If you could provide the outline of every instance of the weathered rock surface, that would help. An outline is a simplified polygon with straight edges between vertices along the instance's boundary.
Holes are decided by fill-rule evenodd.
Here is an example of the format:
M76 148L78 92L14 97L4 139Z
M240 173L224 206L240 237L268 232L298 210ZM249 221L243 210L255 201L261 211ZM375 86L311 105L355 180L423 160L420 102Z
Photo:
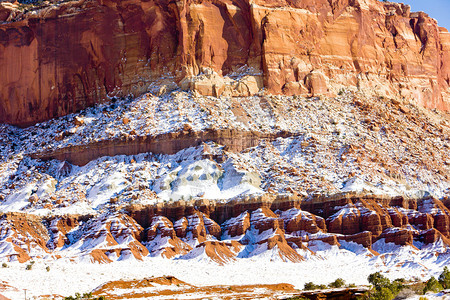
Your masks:
M248 95L256 93L264 86L268 92L275 93L314 95L335 94L343 87L351 87L367 93L409 99L420 106L449 110L450 34L424 13L411 13L408 5L370 0L344 1L228 1L141 1L137 0L117 1L92 1L78 0L38 8L24 13L13 4L1 3L0 20L5 22L0 27L0 73L2 77L0 88L0 121L23 126L79 110L112 97L136 96L149 91L160 94L180 86L207 95Z
M351 203L346 205L335 214L331 216L327 219L328 227L329 231L332 232L344 234L355 234L364 231L370 231L375 236L379 236L384 228L392 226L392 222L387 211L380 208L373 200L370 202L366 200L361 200L353 204Z
M193 248L184 242L177 236L171 221L165 217L161 216L154 216L151 225L147 230L147 239L145 243L144 243L149 250L151 256L159 256L167 258L171 258L178 255L182 255L187 253Z
M30 255L37 257L42 257L50 252L49 251L46 245L46 240L49 238L48 233L45 227L40 221L38 217L30 216L20 213L7 213L0 218L0 246L2 257L9 261L13 261L26 262L31 258Z
M407 229L408 228L402 228L390 227L392 228L387 228L380 236L380 238L384 238L387 243L394 243L398 245L412 245L413 241L413 233L412 231Z
M72 242L67 246L65 250L73 252L78 259L94 262L105 263L117 260L122 260L132 258L139 259L149 254L148 250L140 242L143 229L137 222L125 214L113 214L109 215L102 215L90 219L82 225L77 227L67 235L72 237Z
M47 247L52 250L63 247L65 245L70 243L69 239L67 238L67 234L77 226L79 225L77 218L73 217L65 217L61 218L55 218L50 221L49 229L50 239L47 243Z
M36 153L31 155L32 157L45 160L52 159L56 159L69 162L76 165L84 165L93 160L101 156L126 155L143 153L148 152L156 153L173 154L183 149L199 145L206 141L212 141L226 145L229 150L238 151L258 145L262 139L270 140L274 140L279 137L286 137L293 134L285 132L281 132L274 134L267 134L249 131L241 131L229 129L223 130L213 130L195 131L189 130L153 136L148 136L128 137L97 142L88 145L70 146L59 149L55 149L49 152Z
M367 248L374 256L379 254L371 249L375 242L393 243L400 246L425 245L439 243L440 247L450 247L449 225L446 218L450 212L442 202L433 198L401 200L397 198L377 197L366 195L343 194L307 201L286 197L258 197L240 200L238 204L201 201L187 201L155 206L134 206L126 209L128 214L114 213L97 216L82 216L41 218L21 213L7 213L0 218L0 259L21 262L40 257L58 258L67 256L83 260L105 263L125 259L140 259L146 255L170 258L210 260L220 264L225 264L238 258L263 255L273 260L296 262L304 260L302 252L314 255L314 250L324 244L340 247L345 242L352 242ZM312 207L310 201L325 203L348 202L343 206L334 206L335 213L317 215L304 209ZM418 210L396 206L402 203L406 206L416 206Z

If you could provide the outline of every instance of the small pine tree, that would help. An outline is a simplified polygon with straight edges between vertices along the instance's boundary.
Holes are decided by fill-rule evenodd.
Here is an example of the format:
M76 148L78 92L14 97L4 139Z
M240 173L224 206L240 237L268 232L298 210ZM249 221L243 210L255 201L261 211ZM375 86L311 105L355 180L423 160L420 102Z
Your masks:
M377 272L369 275L368 279L369 283L373 285L376 289L388 288L391 284L390 280L384 276L379 272Z
M442 273L440 275L438 279L439 283L441 284L444 289L450 289L450 272L448 268L446 267L444 267L444 269Z
M404 288L404 279L397 279L392 282L387 278L383 276L380 272L375 272L377 273L370 274L368 278L369 283L373 284L375 291L371 293L370 299L385 300L389 300L394 299L397 294Z
M376 293L370 295L370 299L373 300L391 300L395 298L395 296L389 288L385 288L385 287L376 291Z
M442 290L443 288L441 284L439 282L435 277L431 277L426 283L425 288L424 286L423 292L424 294L429 291L434 292L438 292Z

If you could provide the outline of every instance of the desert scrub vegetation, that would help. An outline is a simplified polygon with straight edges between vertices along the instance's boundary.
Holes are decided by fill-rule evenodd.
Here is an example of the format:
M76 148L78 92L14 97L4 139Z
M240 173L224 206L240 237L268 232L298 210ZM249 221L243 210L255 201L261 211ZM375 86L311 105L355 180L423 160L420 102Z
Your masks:
M438 292L442 290L443 288L443 287L440 283L435 277L431 277L426 283L424 288L423 291L424 294L428 292Z
M327 285L321 284L318 285L313 283L314 282L309 282L305 283L304 288L304 290L315 290L319 289L336 288L342 288L346 287L347 288L352 288L357 286L354 284L346 284L344 280L341 278L337 278L336 280L332 282Z
M399 294L401 290L405 288L405 279L396 279L392 282L387 278L379 272L368 275L368 282L374 287L370 293L370 299L377 300L391 300L395 298Z
M322 285L317 285L312 282L308 282L304 284L304 290L309 290L326 289L327 287L328 286L321 284Z
M423 294L425 294L428 292L434 292L436 293L441 291L442 290L446 289L450 289L450 272L448 268L449 267L444 267L443 271L439 276L437 280L435 277L431 277L425 284L425 286L423 289Z
M346 286L345 281L341 278L337 278L337 279L328 285L328 287L333 288L339 288L344 287Z
M448 268L449 267L444 267L443 271L440 275L438 279L439 283L443 286L444 289L450 289L450 272Z
M26 266L26 270L32 270L33 266L35 262L33 261L32 261L27 265Z
M427 282L406 283L405 279L398 279L391 281L380 273L378 272L369 275L368 280L373 287L372 291L370 293L370 299L379 300L406 299L418 294L430 292L436 293L450 288L450 271L448 267L444 267L443 271L438 278L432 277ZM421 297L422 300L427 299L426 297Z
M97 297L93 297L92 293L82 293L84 294L79 293L75 293L75 296L73 296L65 297L64 300L108 300L103 296Z

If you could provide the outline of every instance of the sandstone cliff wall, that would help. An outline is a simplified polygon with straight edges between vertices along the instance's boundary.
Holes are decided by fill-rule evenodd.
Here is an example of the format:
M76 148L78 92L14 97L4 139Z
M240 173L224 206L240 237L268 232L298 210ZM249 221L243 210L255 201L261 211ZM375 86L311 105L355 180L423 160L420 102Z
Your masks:
M287 132L281 132L274 134L267 134L250 131L244 131L223 129L225 130L208 130L196 132L191 130L176 132L154 136L130 136L118 139L105 140L84 145L70 146L46 152L31 154L31 157L45 160L52 159L56 159L69 162L76 165L84 165L93 160L103 156L128 155L133 155L141 153L151 152L155 154L174 154L183 149L200 145L202 142L213 141L219 144L226 145L228 150L239 152L247 148L256 146L263 140L272 141L279 137L287 137L293 135Z
M159 84L178 83L183 79L200 74L207 68L221 75L230 75L241 67L250 68L253 75L263 76L264 87L272 93L315 95L337 93L341 87L353 87L367 92L396 97L404 97L428 108L449 109L450 57L450 34L424 13L411 13L409 6L372 0L268 1L229 0L203 1L78 0L24 12L14 4L2 4L0 8L0 33L0 121L23 126L79 110L112 97L136 96L153 89Z
M411 246L432 244L437 242L446 247L450 247L450 211L441 201L432 198L416 199L393 198L353 193L307 199L294 195L273 195L267 194L223 203L205 200L184 201L144 206L134 204L113 212L90 216L50 216L45 218L21 213L9 213L0 215L0 229L8 234L1 237L0 247L11 250L1 254L12 261L24 262L33 258L55 254L56 259L68 249L80 257L86 256L92 262L108 263L122 257L133 256L138 259L148 255L169 258L179 256L188 259L202 253L219 264L224 264L244 255L250 257L255 249L261 246L265 250L275 251L283 261L299 262L305 259L295 249L313 252L309 249L319 242L338 246L344 242L354 242L367 248L374 255L379 255L371 246L382 238L384 242Z

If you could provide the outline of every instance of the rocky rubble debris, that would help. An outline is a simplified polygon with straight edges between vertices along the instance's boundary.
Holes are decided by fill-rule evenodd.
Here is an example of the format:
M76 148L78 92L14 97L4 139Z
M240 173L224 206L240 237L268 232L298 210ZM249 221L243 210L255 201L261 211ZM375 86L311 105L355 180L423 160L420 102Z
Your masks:
M237 144L252 146L260 144L257 148L248 150L251 156L239 158L245 160L247 165L259 165L258 170L267 170L261 178L263 189L281 192L289 189L310 193L315 192L336 191L350 186L369 187L356 184L359 180L373 184L372 190L389 185L398 190L410 188L426 190L430 187L440 197L445 196L448 189L448 151L445 151L449 132L445 115L411 107L410 117L405 118L401 112L396 112L394 102L381 99L367 99L360 95L345 93L338 97L325 99L270 96L233 99L229 102L210 97L194 97L188 94L177 92L164 98L143 97L129 104L126 110L115 104L107 110L108 114L104 115L102 106L83 112L85 125L76 127L63 119L22 130L3 126L0 133L4 139L12 141L0 148L3 158L20 153L36 153L36 157L52 157L52 153L58 153L59 157L87 157L89 161L98 157L99 153L112 154L138 153L155 136L164 132L188 132L193 136L201 137L203 133L214 126L218 138L227 143L221 136L221 128L232 128L233 144L228 149L240 149ZM173 148L170 143L183 145L184 135L168 133L165 143L158 137L159 151L164 152ZM258 136L271 135L277 136L282 131L294 137L270 142L259 140ZM56 141L53 132L62 127L66 127L62 132L75 132ZM124 115L132 121L124 126L122 119L117 120L114 115ZM122 140L122 134L132 133L133 138ZM214 159L224 159L225 153L218 153ZM35 136L40 136L39 141L45 143L45 148L36 142ZM372 131L374 124L380 129L379 133ZM207 138L214 139L214 130ZM359 106L353 104L359 101L365 105ZM255 134L249 135L249 130L256 130ZM17 147L12 150L13 143Z

